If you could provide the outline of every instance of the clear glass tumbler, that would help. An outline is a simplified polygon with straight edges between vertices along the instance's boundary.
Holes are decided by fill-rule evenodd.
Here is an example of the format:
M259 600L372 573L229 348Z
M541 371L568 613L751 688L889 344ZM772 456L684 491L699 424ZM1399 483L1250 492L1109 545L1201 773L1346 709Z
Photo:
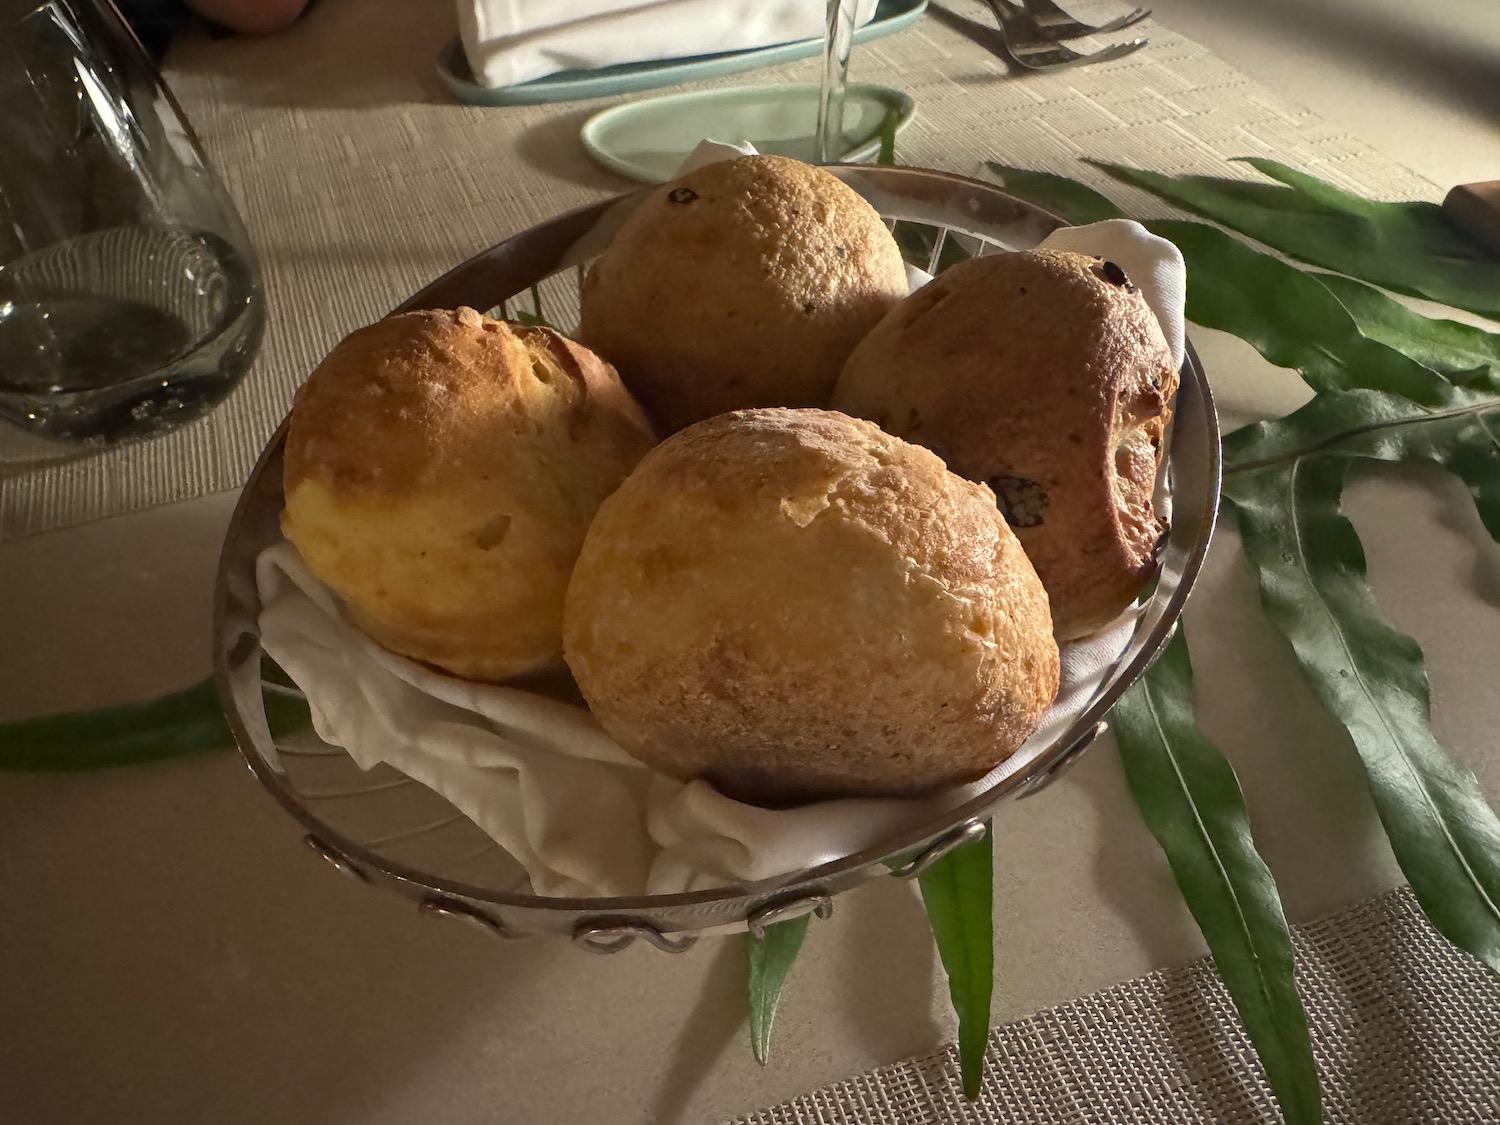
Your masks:
M845 150L843 131L843 110L849 63L857 12L857 0L827 0L821 74L820 95L814 135L814 160L818 163L836 162Z
M19 8L0 2L0 421L44 438L101 444L159 433L206 412L224 398L249 367L261 339L264 312L258 267L239 217L155 67L109 0L28 0Z

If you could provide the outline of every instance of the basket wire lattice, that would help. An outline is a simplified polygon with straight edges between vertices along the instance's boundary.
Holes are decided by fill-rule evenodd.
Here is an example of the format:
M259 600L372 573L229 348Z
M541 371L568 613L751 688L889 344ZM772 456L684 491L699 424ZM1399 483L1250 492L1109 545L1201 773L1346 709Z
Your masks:
M1001 800L1033 794L1054 779L1097 737L1110 704L1142 673L1171 635L1212 533L1219 488L1218 429L1211 394L1190 346L1162 470L1174 510L1157 580L1146 591L1133 637L1099 693L1056 742L1011 761L987 792L935 823L921 825L864 853L757 884L628 899L558 899L532 895L521 866L447 800L387 765L364 771L341 749L322 742L309 729L273 738L266 716L266 695L301 695L260 653L254 569L255 556L279 537L282 429L277 432L246 484L226 537L216 599L216 676L235 738L251 770L305 829L307 843L346 874L404 893L426 911L466 918L503 937L560 933L597 952L614 952L640 937L669 952L684 949L700 934L760 929L774 921L813 912L826 917L837 893L871 877L910 877L949 849L983 836L985 822ZM434 282L393 311L467 305L507 319L546 322L568 334L578 323L580 286L587 266L644 191L559 216L485 251ZM957 260L1034 246L1063 222L989 184L918 169L844 166L831 169L874 204L894 233L908 263L934 274Z

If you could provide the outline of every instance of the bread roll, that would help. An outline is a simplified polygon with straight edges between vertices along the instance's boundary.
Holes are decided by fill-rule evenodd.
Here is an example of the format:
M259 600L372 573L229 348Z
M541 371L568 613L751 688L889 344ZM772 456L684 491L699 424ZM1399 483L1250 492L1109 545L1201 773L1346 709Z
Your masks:
M384 647L467 678L495 681L556 663L560 660L562 606L568 577L594 511L654 442L648 423L611 368L583 348L544 328L521 328L463 309L397 315L352 333L318 366L296 396L285 444L283 529L313 573L341 596L354 620Z
M936 451L954 472L992 487L1048 592L1058 639L1075 639L1106 625L1130 603L1153 572L1166 521L1153 511L1152 497L1165 427L1179 378L1160 328L1144 299L1117 265L1080 254L1045 250L994 255L957 264L895 308L857 347L844 368L833 398L836 408L878 421L887 431Z
M568 588L564 633L566 659L595 716L624 749L659 771L681 779L704 778L731 797L768 806L850 795L913 795L982 776L1021 744L1048 708L1058 688L1059 664L1044 590L988 489L950 474L932 453L892 438L873 425L831 411L764 409L726 414L688 428L658 446L599 510Z
M579 338L612 363L663 434L728 410L761 406L825 406L841 366L856 343L907 291L905 268L893 238L869 203L827 171L779 156L752 156L707 165L655 190L628 219L586 277L582 288Z

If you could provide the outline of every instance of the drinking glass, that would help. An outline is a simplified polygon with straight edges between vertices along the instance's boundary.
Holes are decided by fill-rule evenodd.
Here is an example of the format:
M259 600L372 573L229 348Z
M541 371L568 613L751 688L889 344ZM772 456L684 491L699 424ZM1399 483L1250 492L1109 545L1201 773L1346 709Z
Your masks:
M843 106L856 14L857 0L827 0L820 93L814 139L814 160L820 164L838 161L843 151Z
M20 12L0 2L0 420L44 438L101 444L153 435L204 413L224 398L249 367L261 339L264 312L257 264L239 217L158 72L110 0L26 0Z

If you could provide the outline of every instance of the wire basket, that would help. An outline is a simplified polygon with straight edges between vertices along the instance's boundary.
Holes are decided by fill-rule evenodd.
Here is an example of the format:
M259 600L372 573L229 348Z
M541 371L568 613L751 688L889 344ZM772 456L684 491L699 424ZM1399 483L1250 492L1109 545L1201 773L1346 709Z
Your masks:
M522 868L447 800L387 765L364 771L341 749L324 743L309 730L275 738L267 718L267 698L297 689L267 673L259 637L255 561L263 549L281 539L283 424L260 457L233 513L220 562L215 602L214 655L217 684L233 735L251 770L305 831L306 843L347 875L403 894L425 911L467 918L501 937L560 934L595 952L616 952L639 938L667 951L681 951L703 934L752 930L807 913L831 914L834 896L873 877L912 878L953 847L983 837L987 820L1003 800L1030 796L1057 778L1103 730L1109 706L1143 673L1173 633L1211 538L1220 491L1219 431L1213 401L1195 353L1189 344L1163 461L1163 480L1171 495L1173 516L1156 581L1143 593L1134 633L1093 699L1062 735L1048 745L1018 750L980 795L940 817L845 858L764 881L678 894L604 898L545 897L531 893ZM433 282L394 311L466 305L512 319L541 318L567 333L576 328L582 273L645 193L639 192L561 215L490 248ZM953 260L1034 246L1063 221L986 183L937 172L907 168L840 166L829 169L872 204L893 229L909 262L933 273Z

